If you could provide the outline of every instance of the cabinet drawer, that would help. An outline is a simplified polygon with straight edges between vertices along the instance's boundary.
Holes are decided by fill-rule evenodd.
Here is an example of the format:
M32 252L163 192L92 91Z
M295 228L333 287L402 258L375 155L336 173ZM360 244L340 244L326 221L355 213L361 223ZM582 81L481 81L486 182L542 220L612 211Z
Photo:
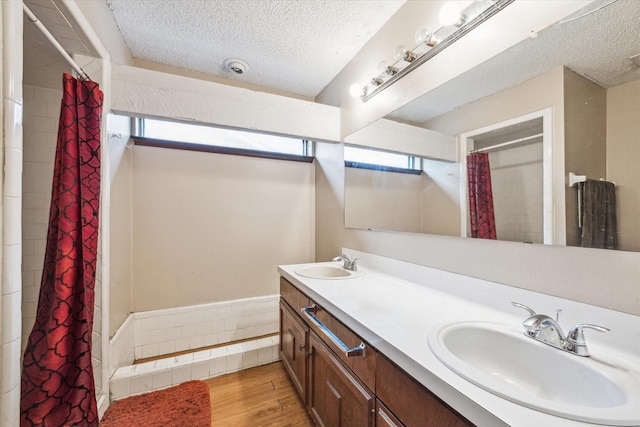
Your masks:
M344 350L332 340L328 338L318 325L303 316L309 327L319 335L325 344L333 350L336 354L371 390L375 390L376 350L366 343L357 335L323 308L318 305L314 305L313 314L331 333L349 348L353 348L363 344L365 345L363 354L350 357L346 355Z
M377 362L377 382L376 395L406 427L422 427L426 426L449 427L466 427L474 425L451 409L439 399L420 384L381 355Z
M300 313L301 308L309 306L310 302L309 298L292 285L292 284L282 277L280 277L280 292L281 298L285 300L297 314L301 314Z

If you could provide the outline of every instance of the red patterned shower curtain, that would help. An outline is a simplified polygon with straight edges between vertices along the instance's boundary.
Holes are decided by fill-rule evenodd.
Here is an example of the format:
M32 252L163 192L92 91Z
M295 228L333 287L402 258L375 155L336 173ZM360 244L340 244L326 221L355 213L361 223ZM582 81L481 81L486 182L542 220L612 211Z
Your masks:
M475 153L467 156L468 185L470 213L471 237L475 238L490 239L496 239L496 232L490 170L488 153Z
M21 382L21 426L98 426L98 417L91 355L99 216L100 184L100 127L103 95L96 82L78 80L67 74L63 74L63 94L55 159L52 195L46 251L36 318L24 355Z

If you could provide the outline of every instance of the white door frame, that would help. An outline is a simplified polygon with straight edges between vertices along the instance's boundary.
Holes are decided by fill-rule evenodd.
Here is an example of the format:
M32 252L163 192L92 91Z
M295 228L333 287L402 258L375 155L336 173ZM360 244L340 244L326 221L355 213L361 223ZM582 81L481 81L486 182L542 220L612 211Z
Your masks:
M493 124L467 132L461 134L459 140L459 156L461 184L460 188L461 230L461 237L468 237L469 206L468 201L467 155L473 148L473 140L475 136L539 118L543 118L543 244L555 244L555 236L553 208L553 182L552 178L553 144L552 134L553 130L553 108L549 107L528 114Z

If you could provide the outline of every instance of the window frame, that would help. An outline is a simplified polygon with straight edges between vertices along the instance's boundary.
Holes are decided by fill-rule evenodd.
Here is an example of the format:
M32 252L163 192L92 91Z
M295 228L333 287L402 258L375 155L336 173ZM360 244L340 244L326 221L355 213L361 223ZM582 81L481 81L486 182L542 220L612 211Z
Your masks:
M291 161L307 163L312 163L316 157L313 154L313 141L308 140L301 138L300 142L302 145L301 155L272 151L268 151L208 144L178 141L166 139L144 137L145 118L141 117L132 117L132 133L131 138L134 145L150 147L182 150L189 151L201 152L259 158ZM177 121L165 120L171 122L187 125L196 123L185 123ZM207 124L197 124L205 126ZM152 119L155 120L163 120L161 119ZM241 133L243 130L238 129Z

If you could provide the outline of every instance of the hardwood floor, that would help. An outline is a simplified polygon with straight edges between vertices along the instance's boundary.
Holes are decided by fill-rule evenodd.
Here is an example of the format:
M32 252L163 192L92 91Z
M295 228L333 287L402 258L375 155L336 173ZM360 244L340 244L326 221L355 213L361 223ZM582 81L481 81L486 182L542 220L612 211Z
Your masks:
M314 426L281 361L271 364L245 370L207 380L210 390L212 417L212 426L218 427L231 426L261 427L272 426Z

